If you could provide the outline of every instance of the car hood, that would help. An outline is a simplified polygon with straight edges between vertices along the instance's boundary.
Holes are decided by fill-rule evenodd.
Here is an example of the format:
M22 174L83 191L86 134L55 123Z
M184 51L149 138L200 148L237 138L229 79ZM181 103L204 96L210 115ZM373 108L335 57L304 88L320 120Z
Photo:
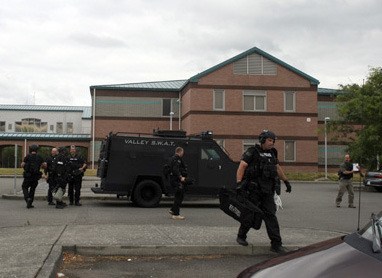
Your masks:
M382 263L377 259L363 253L354 248L341 240L334 240L325 242L326 246L319 248L307 250L302 249L285 256L273 258L261 266L257 265L247 269L240 274L239 277L274 278L297 277L381 277L382 269Z

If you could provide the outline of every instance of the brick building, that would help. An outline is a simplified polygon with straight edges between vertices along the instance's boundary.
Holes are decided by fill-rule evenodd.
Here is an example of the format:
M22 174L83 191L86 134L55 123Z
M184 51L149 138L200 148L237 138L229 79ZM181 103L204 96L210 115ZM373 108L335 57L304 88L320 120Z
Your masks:
M198 134L203 131L209 130L213 131L215 140L226 149L232 159L239 160L242 153L247 147L256 143L258 134L264 129L273 130L277 135L276 148L278 149L280 162L289 171L302 171L317 172L319 167L319 147L318 80L263 51L255 47L185 80L90 86L92 100L95 155L97 153L102 139L110 132L151 133L153 129L183 129L189 134Z

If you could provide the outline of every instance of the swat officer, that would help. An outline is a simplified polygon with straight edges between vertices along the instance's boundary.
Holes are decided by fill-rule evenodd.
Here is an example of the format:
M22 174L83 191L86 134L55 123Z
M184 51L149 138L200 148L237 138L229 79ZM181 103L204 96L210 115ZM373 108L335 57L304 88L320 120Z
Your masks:
M43 164L43 158L37 153L39 146L37 145L31 145L29 149L29 153L23 160L21 166L24 170L23 175L24 179L22 185L22 189L25 201L26 201L28 209L34 207L32 204L34 199L35 191L38 184L38 180L42 177L42 173L40 170Z
M82 178L87 167L86 162L83 157L78 155L76 152L76 148L73 144L70 148L69 163L69 169L68 190L68 194L69 200L71 205L75 204L77 206L81 206L80 199L80 194L82 183Z
M52 189L53 196L56 201L56 209L62 209L68 205L62 200L65 193L66 187L68 180L69 166L67 153L67 149L64 147L60 147L58 150L58 155L54 157L52 165L52 171L55 181L55 186L53 190Z
M177 147L175 151L175 155L172 157L171 162L170 184L175 191L174 202L172 207L169 212L171 214L171 218L175 220L183 220L186 218L180 215L180 207L183 201L184 197L184 184L182 184L186 181L186 177L187 170L182 158L184 155L184 149L181 147Z
M259 143L247 150L243 155L237 171L237 179L238 189L245 192L248 199L262 210L264 214L263 219L265 223L268 236L271 241L271 251L279 253L285 253L286 251L282 244L279 226L276 214L276 206L274 200L276 181L277 176L284 181L286 188L286 192L291 192L291 186L278 162L277 155L277 151L274 147L276 136L273 132L264 129L259 136ZM241 223L237 237L237 242L245 247L248 243L246 240L247 234L251 227Z
M45 161L46 166L44 170L45 178L49 186L48 188L47 197L48 205L55 205L55 203L53 201L52 192L56 185L56 180L53 171L53 162L58 153L58 149L56 148L52 148L51 152L51 156L47 157Z

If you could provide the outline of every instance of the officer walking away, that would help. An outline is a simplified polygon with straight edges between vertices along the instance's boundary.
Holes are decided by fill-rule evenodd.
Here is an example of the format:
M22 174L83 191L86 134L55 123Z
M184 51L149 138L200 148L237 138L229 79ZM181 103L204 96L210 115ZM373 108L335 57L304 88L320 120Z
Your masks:
M53 171L53 163L54 159L58 154L58 149L56 148L52 148L51 152L51 156L47 157L45 161L46 165L46 166L44 170L45 178L49 186L48 188L47 197L48 205L55 205L55 202L54 204L53 199L52 192L56 185L56 180Z
M76 153L76 148L73 144L70 148L69 165L69 171L68 190L68 194L69 200L71 205L75 204L77 206L81 206L80 199L80 193L82 185L82 179L87 166L85 159L81 156Z
M63 201L63 197L65 193L66 187L67 181L68 183L69 164L68 160L67 151L65 147L60 147L58 150L58 155L54 157L53 163L52 170L56 185L52 191L54 199L56 200L56 209L62 209L68 205Z
M181 147L176 147L175 154L172 158L170 168L171 166L170 180L170 184L175 191L174 202L172 207L169 212L171 214L171 218L175 220L183 220L186 218L180 215L180 207L183 201L184 197L184 190L185 174L187 170L182 158L184 155L184 149Z
M277 151L274 147L276 136L272 131L264 130L259 136L259 143L247 150L242 156L237 172L237 181L238 189L245 191L248 199L262 210L264 214L263 219L265 223L268 236L271 241L271 251L279 253L285 253L286 249L282 245L279 226L276 214L276 206L274 200L276 181L277 176L284 181L286 188L286 192L291 193L291 186L280 165L277 156ZM247 234L251 227L241 223L237 237L237 242L241 245L246 246L249 244L246 240Z
M340 169L339 173L340 177L339 182L339 190L335 201L337 207L340 207L341 202L343 196L346 191L348 192L348 207L351 208L356 208L356 206L354 206L354 193L352 181L354 171L353 170L353 164L351 163L351 159L349 154L346 154L344 158L344 162L340 165ZM360 168L361 167L357 166L358 172Z
M35 207L32 204L34 200L35 190L38 184L38 180L42 177L42 173L40 170L43 164L43 158L37 153L38 149L38 145L31 145L29 149L30 153L26 156L20 166L24 169L23 175L24 179L22 185L22 187L24 198L27 204L27 209Z

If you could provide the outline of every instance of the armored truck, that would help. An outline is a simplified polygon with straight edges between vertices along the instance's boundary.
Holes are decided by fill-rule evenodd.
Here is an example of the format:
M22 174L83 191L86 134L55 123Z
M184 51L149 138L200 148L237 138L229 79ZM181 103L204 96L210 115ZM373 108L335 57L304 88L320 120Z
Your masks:
M220 188L231 186L235 183L238 163L233 161L225 151L213 139L212 132L203 132L199 135L187 136L184 131L164 130L154 130L152 134L110 133L102 143L98 165L97 176L101 178L101 183L92 188L93 193L112 194L119 196L127 196L136 205L142 207L156 207L160 203L162 196L171 195L171 187L164 171L164 165L168 164L175 151L176 147L181 147L186 151L183 159L187 167L188 178L193 180L193 184L188 187L186 196L217 196Z

